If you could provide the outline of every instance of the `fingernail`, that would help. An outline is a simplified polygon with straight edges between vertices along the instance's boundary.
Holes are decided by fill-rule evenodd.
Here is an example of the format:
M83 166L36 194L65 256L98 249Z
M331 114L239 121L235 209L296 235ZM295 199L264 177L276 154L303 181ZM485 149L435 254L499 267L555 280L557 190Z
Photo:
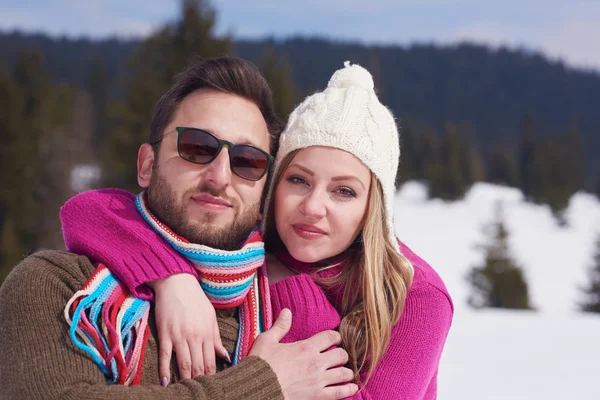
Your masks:
M281 317L285 319L288 319L290 317L291 313L292 312L288 309L286 308L281 311L280 316Z
M231 359L229 353L223 345L222 346L222 352L225 356L227 360L229 363L230 365L231 363Z
M166 377L162 377L161 380L161 385L162 387L166 387L168 384L168 378Z

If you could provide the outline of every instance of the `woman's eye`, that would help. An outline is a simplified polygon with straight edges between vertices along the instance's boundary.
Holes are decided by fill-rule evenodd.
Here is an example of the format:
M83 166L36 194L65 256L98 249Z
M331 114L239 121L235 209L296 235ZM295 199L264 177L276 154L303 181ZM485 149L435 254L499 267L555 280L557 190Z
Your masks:
M351 189L347 188L341 188L336 191L339 193L339 194L345 197L356 197L356 193Z
M306 184L306 181L301 177L292 175L287 178L287 181L294 184Z

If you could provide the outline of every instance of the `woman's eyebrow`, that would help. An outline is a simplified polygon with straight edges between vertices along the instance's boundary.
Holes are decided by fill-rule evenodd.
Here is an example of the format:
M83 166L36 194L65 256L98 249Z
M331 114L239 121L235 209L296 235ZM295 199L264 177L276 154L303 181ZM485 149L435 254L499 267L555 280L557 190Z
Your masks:
M295 167L310 175L310 176L314 176L314 172L311 170L301 165L297 164L293 163L295 164L290 164L289 168L294 167Z
M357 177L349 175L345 175L341 176L337 176L332 178L332 181L352 180L353 180L357 182L362 186L364 190L366 189L363 183Z

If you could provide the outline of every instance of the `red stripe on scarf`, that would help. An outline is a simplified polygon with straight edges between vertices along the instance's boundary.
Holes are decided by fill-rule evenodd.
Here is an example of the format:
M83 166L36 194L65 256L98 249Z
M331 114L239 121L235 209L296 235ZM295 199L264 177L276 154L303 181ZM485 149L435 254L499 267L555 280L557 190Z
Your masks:
M141 350L140 358L138 364L136 374L132 382L132 385L136 385L140 383L142 375L144 358L145 354L145 351L149 336L150 331L149 330L148 325L144 330L144 335L143 344Z
M243 272L238 274L233 274L229 275L212 273L206 273L203 271L201 276L210 280L218 282L227 283L235 281L241 279L246 278L256 273L256 271Z

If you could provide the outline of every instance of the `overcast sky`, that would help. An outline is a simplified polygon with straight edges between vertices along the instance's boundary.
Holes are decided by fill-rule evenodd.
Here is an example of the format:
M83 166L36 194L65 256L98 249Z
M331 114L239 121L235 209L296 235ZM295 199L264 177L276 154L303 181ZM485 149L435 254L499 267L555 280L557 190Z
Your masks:
M464 40L494 45L505 44L514 47L520 46L543 52L550 58L560 58L574 66L593 68L600 71L600 0L372 0L368 1L340 0L305 0L301 1L271 0L213 0L212 4L217 11L217 32L231 33L236 37L252 38L268 36L283 38L298 34L348 40L356 40L368 43L405 44L420 42L452 43ZM177 17L179 0L0 0L0 29L5 31L15 29L29 32L39 31L57 35L101 37L118 35L123 37L144 36L165 22Z

